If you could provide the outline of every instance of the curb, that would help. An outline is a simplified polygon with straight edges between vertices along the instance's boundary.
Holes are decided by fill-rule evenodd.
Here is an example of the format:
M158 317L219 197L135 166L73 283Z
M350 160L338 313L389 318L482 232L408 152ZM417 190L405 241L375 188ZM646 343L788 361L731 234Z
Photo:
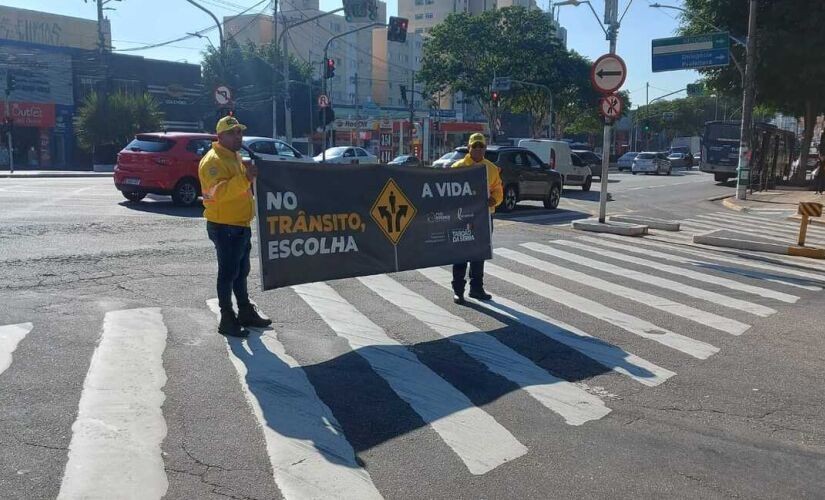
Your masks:
M722 195L713 197L706 199L706 201L713 202L733 197L733 195L725 194L727 195Z
M642 236L648 233L648 226L644 225L619 223L620 222L610 223L601 223L596 219L589 219L585 220L572 221L572 227L577 230L601 233L606 233L627 236Z
M608 218L612 222L618 222L642 225L645 225L652 229L668 231L680 231L680 223L673 221L629 215L615 215Z
M738 249L785 255L796 256L818 259L825 259L825 248L820 248L791 246L779 244L714 236L712 232L707 234L695 235L692 240L694 243L715 246Z
M0 178L13 178L17 179L34 178L109 178L113 177L113 173L89 172L66 173L56 172L48 172L46 173L38 173L34 174L20 173L11 174L7 173L0 173Z
M733 197L729 196L722 199L722 204L727 208L735 211L744 212L748 212L747 207L742 206L732 201Z

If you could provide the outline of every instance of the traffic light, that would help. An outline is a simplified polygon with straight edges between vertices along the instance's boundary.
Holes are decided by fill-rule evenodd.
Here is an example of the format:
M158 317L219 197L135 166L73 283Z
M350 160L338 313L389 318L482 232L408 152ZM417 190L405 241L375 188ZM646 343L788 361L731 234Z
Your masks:
M16 79L13 73L9 70L7 70L6 79L6 94L8 94L16 88Z
M402 102L406 105L408 104L407 90L406 85L399 85L401 97Z
M387 40L394 42L405 43L406 41L408 25L408 19L399 17L390 16L387 34Z
M377 0L343 0L344 16L347 22L354 22L362 21L364 17L372 21L376 21L378 14L378 4Z
M491 100L494 106L498 108L500 101L500 96L498 92L494 90L491 94Z
M333 78L335 75L335 63L334 59L330 58L329 57L326 61L324 78L328 79Z

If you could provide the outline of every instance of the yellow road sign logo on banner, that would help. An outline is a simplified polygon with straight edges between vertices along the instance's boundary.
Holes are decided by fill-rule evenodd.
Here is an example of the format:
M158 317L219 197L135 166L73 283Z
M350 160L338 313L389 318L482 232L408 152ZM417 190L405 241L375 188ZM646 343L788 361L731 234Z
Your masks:
M370 212L371 216L381 229L385 235L393 244L397 245L406 230L416 215L416 209L398 186L393 179L389 179L376 200Z

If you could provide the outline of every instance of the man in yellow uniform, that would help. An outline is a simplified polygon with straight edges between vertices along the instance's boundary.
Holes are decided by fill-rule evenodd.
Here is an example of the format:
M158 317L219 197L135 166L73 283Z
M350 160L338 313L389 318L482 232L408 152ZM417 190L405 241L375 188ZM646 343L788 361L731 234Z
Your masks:
M493 163L485 158L486 148L486 139L482 133L473 133L469 139L469 152L464 158L453 164L452 168L461 168L480 165L486 166L488 187L488 206L491 219L490 225L492 233L492 216L496 207L503 201L503 188L499 168ZM484 260L469 262L470 291L468 296L480 300L489 300L493 297L485 291L483 286ZM452 286L454 293L453 301L457 304L464 304L464 293L468 263L453 264L453 277Z
M271 321L260 316L250 302L247 287L247 279L250 269L251 233L250 223L254 215L254 203L251 186L257 175L257 167L253 164L247 167L243 165L239 152L242 146L243 132L246 128L233 116L227 116L218 121L216 128L218 139L199 162L199 177L203 195L204 216L207 220L207 232L216 249L218 266L217 291L221 315L218 332L224 335L239 337L247 336L248 332L243 327L265 327L271 325ZM233 309L232 298L233 291L238 305L237 317Z

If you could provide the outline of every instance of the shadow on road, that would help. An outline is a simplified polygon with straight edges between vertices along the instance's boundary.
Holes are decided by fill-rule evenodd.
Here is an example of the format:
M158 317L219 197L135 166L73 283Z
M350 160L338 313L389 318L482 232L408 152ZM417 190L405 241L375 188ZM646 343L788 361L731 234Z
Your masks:
M506 214L496 213L494 217L495 220L510 221L515 221L540 225L555 224L561 224L591 217L590 213L581 211L558 208L551 210L536 206L517 206L515 210Z
M165 199L147 199L139 202L133 202L125 200L119 203L119 205L130 210L149 213L172 216L172 217L199 218L203 216L203 207L201 202L189 207L176 206L171 200Z

